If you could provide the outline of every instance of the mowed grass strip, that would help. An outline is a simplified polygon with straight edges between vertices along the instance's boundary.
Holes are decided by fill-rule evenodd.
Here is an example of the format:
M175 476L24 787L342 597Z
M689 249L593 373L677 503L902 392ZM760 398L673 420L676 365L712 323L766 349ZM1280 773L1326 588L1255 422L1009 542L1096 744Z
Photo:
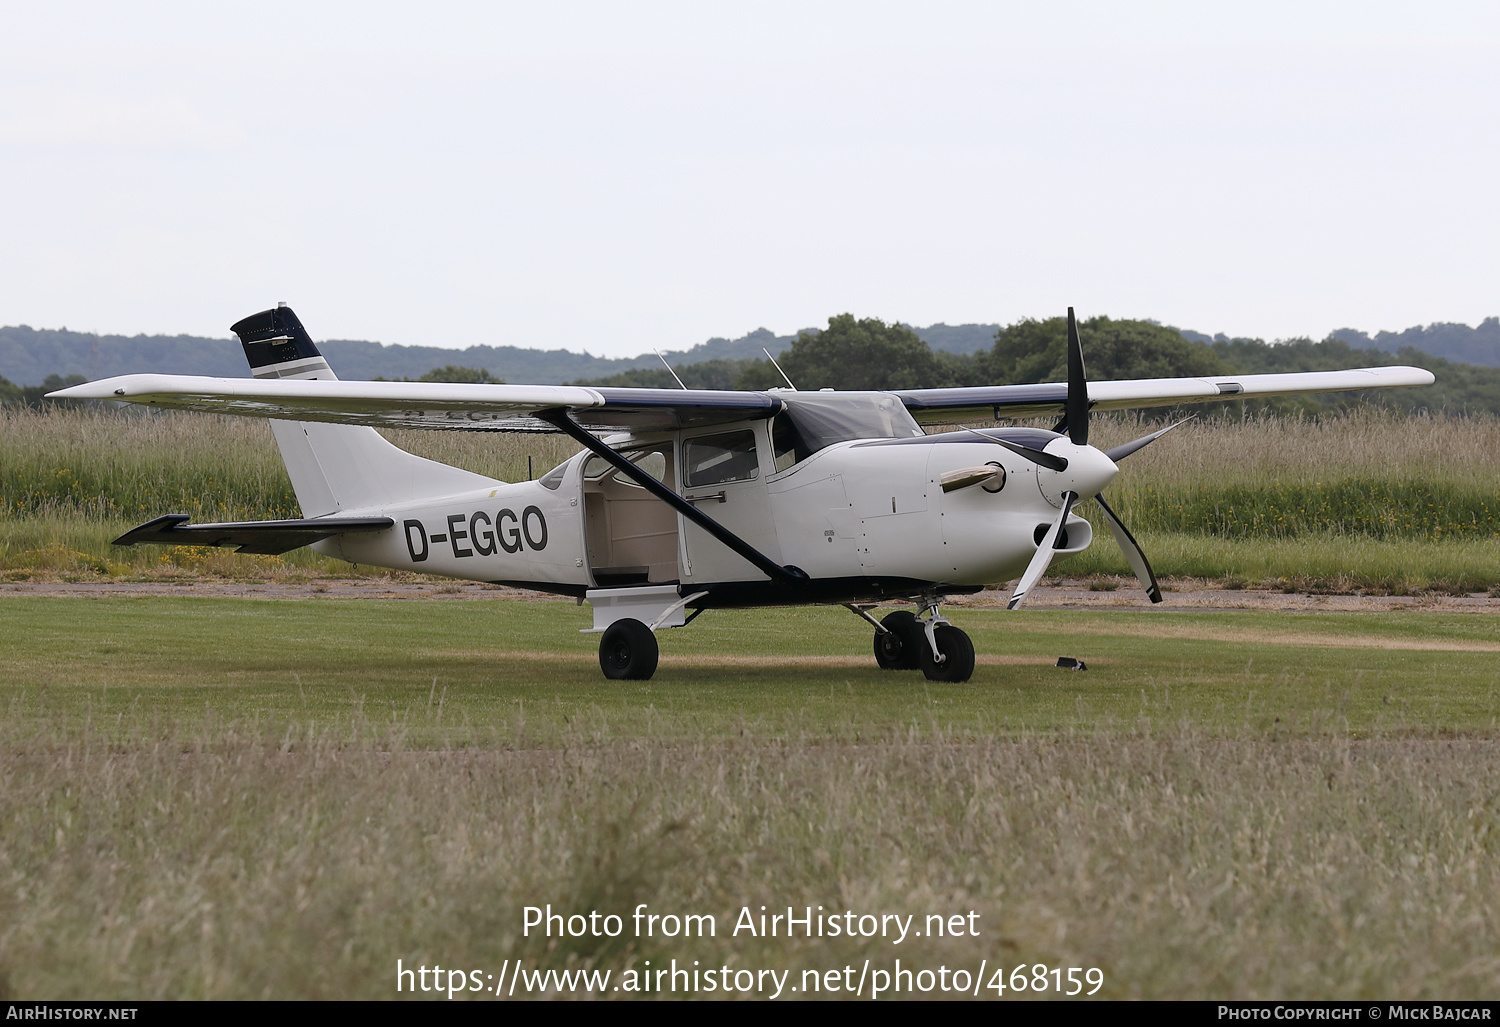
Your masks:
M1491 617L954 610L987 660L964 686L874 669L868 629L840 609L709 613L686 630L663 633L664 665L651 683L603 682L584 610L565 603L3 598L0 667L0 998L392 998L396 960L496 974L507 958L538 968L641 969L645 962L791 971L792 977L871 961L875 970L1077 965L1104 971L1103 998L1486 998L1500 988L1500 780L1492 651L1415 648L1431 642L1495 643ZM977 916L978 938L817 939L732 935L741 907ZM522 934L524 906L570 912L710 914L712 937L553 938ZM1089 660L1083 674L1043 665L1062 652Z
M899 725L991 735L1033 730L1110 731L1181 719L1220 733L1341 728L1362 732L1493 731L1497 722L1495 651L1500 645L1500 618L1433 613L1343 614L952 610L953 620L972 634L980 659L973 680L960 686L929 682L917 672L881 672L872 663L870 630L840 608L711 611L688 628L661 632L662 663L649 682L608 682L599 674L589 612L570 603L495 601L452 603L324 599L281 601L155 597L94 599L8 597L0 601L8 629L0 647L0 673L10 702L52 711L41 722L123 732L150 717L280 721L366 715L411 731L413 743L547 745L582 717L597 724L602 737L696 738L740 735L868 737ZM1062 655L1084 658L1090 670L1070 673L1052 665Z

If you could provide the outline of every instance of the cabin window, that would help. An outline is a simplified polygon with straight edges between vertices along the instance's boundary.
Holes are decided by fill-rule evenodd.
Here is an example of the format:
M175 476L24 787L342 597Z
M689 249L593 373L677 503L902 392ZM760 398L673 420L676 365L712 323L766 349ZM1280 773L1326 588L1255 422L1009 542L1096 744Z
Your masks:
M662 481L666 472L666 456L659 447L652 449L640 449L619 451L625 458L652 477ZM583 475L584 479L591 482L596 481L617 470L615 466L599 455L591 455L584 464ZM617 479L621 484L638 488L643 487L624 474L619 474Z
M685 480L688 487L708 486L722 483L755 479L759 473L758 459L753 431L745 430L693 438L684 443Z
M627 454L635 466L659 481L663 481L666 470L666 456L660 449L638 454ZM622 475L620 479L622 483L635 487L641 487L634 481Z

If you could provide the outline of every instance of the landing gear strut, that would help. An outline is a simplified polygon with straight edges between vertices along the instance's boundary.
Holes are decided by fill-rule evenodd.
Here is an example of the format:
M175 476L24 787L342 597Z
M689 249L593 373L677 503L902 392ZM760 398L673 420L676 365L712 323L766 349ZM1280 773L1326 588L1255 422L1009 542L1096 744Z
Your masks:
M941 616L938 601L923 601L926 617L920 618L909 610L895 611L878 622L868 613L868 608L849 604L847 608L875 626L874 651L877 664L882 670L907 670L920 668L930 681L966 682L973 674L976 653L968 635Z

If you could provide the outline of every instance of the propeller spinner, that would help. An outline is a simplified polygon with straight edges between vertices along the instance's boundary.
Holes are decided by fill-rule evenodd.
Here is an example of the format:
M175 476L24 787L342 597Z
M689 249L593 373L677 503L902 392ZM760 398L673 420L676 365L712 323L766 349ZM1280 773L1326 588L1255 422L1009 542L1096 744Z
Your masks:
M1142 448L1171 429L1165 429L1104 452L1088 445L1090 406L1084 360L1074 309L1069 307L1068 314L1067 363L1068 375L1064 420L1057 430L1066 430L1068 440L1076 450L1068 454L1065 469L1055 470L1063 489L1059 514L1043 538L1007 604L1008 609L1017 609L1046 571L1055 553L1064 543L1063 528L1075 504L1082 498L1094 498L1104 513L1113 535L1152 603L1162 602L1162 594L1148 561L1139 545L1102 496L1102 490L1117 472L1116 461Z

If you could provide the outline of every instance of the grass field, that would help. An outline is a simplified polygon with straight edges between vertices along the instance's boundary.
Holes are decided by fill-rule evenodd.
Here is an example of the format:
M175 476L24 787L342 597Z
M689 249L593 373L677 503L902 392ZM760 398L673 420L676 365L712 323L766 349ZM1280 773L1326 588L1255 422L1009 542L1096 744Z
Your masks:
M663 664L652 682L606 683L598 672L586 609L549 602L0 598L0 825L0 992L6 997L395 997L395 960L496 973L508 958L535 968L637 969L646 961L791 971L872 968L1099 967L1103 997L1494 997L1499 989L1500 699L1495 688L1500 622L1488 615L952 611L981 654L973 681L960 687L874 670L867 629L840 609L714 613L663 637ZM890 940L726 937L742 906L978 915L979 937ZM654 911L716 915L716 938L539 939L521 933L525 905L627 914L641 901ZM1051 666L1063 654L1087 659L1086 674Z
M1289 584L1323 590L1478 592L1500 588L1500 421L1460 417L1396 417L1373 410L1324 419L1211 420L1192 422L1130 458L1108 494L1150 556L1159 575ZM108 542L130 527L163 512L187 513L200 520L296 516L296 503L265 422L163 411L130 416L104 410L0 410L0 574L12 576L277 578L353 573L347 564L301 550L279 557L252 557L188 547L111 547ZM560 436L440 432L391 432L390 438L413 452L512 481L541 473L576 449ZM1055 566L1062 575L1121 575L1130 573L1101 523L1095 526L1102 543ZM1097 417L1093 441L1106 447L1154 427L1133 417Z

